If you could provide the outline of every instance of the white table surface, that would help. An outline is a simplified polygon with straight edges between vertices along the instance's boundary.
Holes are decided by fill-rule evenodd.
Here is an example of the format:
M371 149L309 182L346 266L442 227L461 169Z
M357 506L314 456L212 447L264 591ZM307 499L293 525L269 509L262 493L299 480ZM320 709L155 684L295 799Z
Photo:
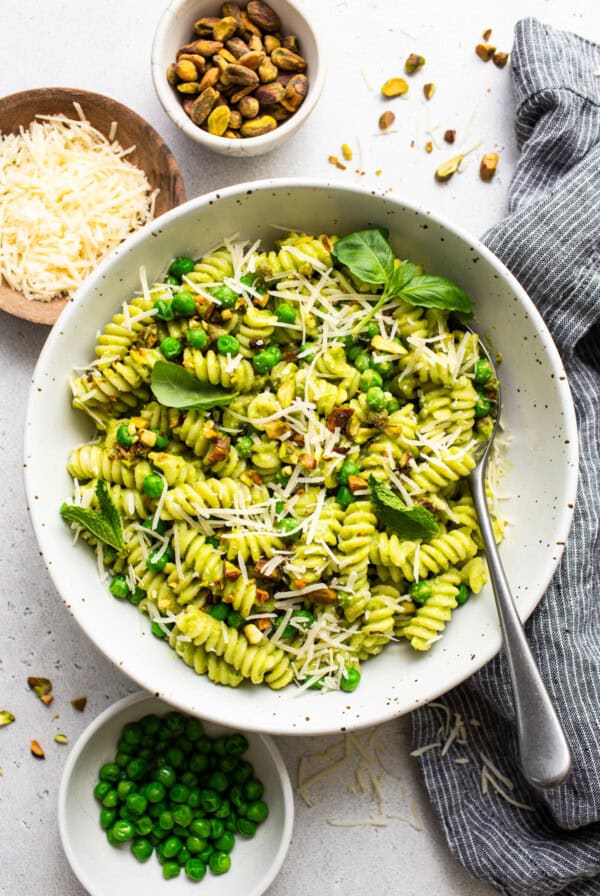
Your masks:
M507 0L484 7L474 0L440 4L401 4L393 0L297 0L318 25L328 46L329 72L322 100L302 131L289 144L265 157L239 161L205 153L180 133L162 111L152 89L149 60L153 32L165 3L155 0L2 0L0 11L1 93L45 86L81 87L110 95L138 111L163 135L182 167L188 198L219 187L269 176L309 176L390 191L430 207L478 235L505 214L507 190L517 153L513 133L510 70L483 64L473 53L485 27L493 27L493 44L509 51L515 21L525 13L554 25L598 39L600 26L596 0L530 0L526 9L519 0ZM71 872L61 849L56 822L58 783L69 748L53 742L55 732L65 732L71 745L98 712L136 687L101 656L66 611L41 561L28 518L22 479L22 434L24 410L31 374L48 330L0 314L0 490L3 506L0 521L0 708L14 712L16 723L0 731L0 893L15 896L80 896L85 892ZM359 754L311 788L312 807L297 796L294 836L286 862L268 895L362 896L365 892L467 896L491 896L492 888L467 876L447 850L424 790L415 760L410 757L410 719L404 718L384 724L376 736L383 768L374 757L371 769L380 777L387 814L406 818L390 818L386 827L336 827L330 820L349 820L381 814L370 793L354 793ZM387 107L377 92L386 78L402 73L403 60L413 50L427 58L426 69L410 81L410 93ZM278 738L278 742L294 782L300 755L331 749L338 738ZM441 161L480 142L456 177L443 187L433 180L433 171ZM48 709L27 689L27 675L47 676L53 681L55 700ZM499 170L492 184L482 184L477 173L482 153L493 150L500 152ZM327 162L329 154L340 156L343 141L354 149L354 159L343 172ZM384 107L396 111L394 134L378 136L377 120ZM37 738L46 750L46 761L36 761L29 753L29 739ZM437 83L435 98L427 104L420 91L425 80ZM84 714L75 713L69 701L80 694L89 698ZM440 139L448 127L458 131L454 148ZM431 138L434 152L428 156L423 145ZM168 889L157 875L157 892Z

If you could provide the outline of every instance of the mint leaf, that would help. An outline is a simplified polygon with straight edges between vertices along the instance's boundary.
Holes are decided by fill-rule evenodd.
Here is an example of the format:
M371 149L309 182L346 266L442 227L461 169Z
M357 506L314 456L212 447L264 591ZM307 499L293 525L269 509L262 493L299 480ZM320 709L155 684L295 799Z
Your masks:
M152 370L151 379L151 389L156 399L165 406L179 409L192 410L208 409L218 406L226 405L234 399L238 393L225 391L222 387L199 381L193 374L180 365L165 361L157 361Z
M455 312L465 318L473 316L473 310L471 301L464 291L453 282L443 277L425 274L413 276L409 282L401 287L397 293L402 299L410 304L424 307L437 308Z
M332 251L332 255L342 264L346 266L352 274L366 283L373 285L385 285L393 274L394 268L394 256L388 241L388 232L382 229L369 229L349 234L337 241Z
M96 494L100 509L99 511L63 503L60 510L62 517L69 522L75 522L100 540L118 550L124 547L122 520L118 511L110 496L106 483L102 480L98 480L96 487Z
M401 538L408 539L428 538L438 533L439 527L432 513L425 508L420 506L409 507L388 487L371 476L369 480L369 488L376 515L382 524Z

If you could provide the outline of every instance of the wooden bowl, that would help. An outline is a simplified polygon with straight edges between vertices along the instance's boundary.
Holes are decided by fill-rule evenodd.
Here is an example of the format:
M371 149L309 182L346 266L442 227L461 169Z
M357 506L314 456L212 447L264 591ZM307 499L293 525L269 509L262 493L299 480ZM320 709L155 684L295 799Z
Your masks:
M69 117L78 118L73 102L80 104L86 117L96 129L108 136L113 122L118 124L116 138L124 149L135 144L135 149L127 158L144 171L152 189L159 188L155 209L155 218L185 201L185 189L178 165L169 148L157 132L139 115L124 105L106 96L83 90L64 88L42 88L20 92L0 99L0 134L18 133L20 125L27 129L37 114L49 115L63 113ZM55 299L50 302L31 300L0 282L0 309L29 321L49 325L53 325L69 299Z

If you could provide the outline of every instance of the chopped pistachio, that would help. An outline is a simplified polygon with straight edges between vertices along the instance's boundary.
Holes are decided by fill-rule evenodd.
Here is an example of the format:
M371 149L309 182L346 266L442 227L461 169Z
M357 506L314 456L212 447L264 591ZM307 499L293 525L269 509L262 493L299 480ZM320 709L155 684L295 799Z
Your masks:
M54 741L57 743L62 745L66 745L68 742L67 736L61 733L57 733L54 737Z
M457 171L461 162L462 162L464 156L460 154L437 167L435 174L435 179L441 182L444 182L450 179Z
M37 740L33 739L30 742L30 750L33 756L38 759L45 759L45 755L44 751L40 745Z
M499 159L498 153L492 152L490 153L486 153L483 157L480 164L480 178L485 182L490 182L495 175Z
M334 155L330 155L328 158L329 163L333 165L337 168L341 170L346 170L347 166L346 166L340 161L338 157Z
M75 710L79 712L83 712L85 708L87 701L87 697L78 697L71 700L71 704Z
M424 66L426 60L421 54L411 53L407 58L404 65L405 71L409 74L413 74L420 68Z
M54 698L51 694L43 694L40 699L47 706L49 706L52 702Z
M386 98L391 98L405 94L408 92L409 86L405 79L398 77L393 77L386 81L381 88L381 92Z
M32 689L42 701L45 696L49 695L52 690L52 684L49 679L41 677L28 677L27 682L31 690ZM44 701L48 706L50 701Z
M395 114L390 110L386 110L388 111L383 112L379 118L378 123L379 127L381 131L385 131L389 129L395 120Z
M425 150L428 154L432 153L433 149L433 144L431 140L430 140L425 143Z
M483 31L482 35L484 42L488 42L490 38L492 33L492 28L488 28Z
M437 86L433 83L426 83L423 87L423 92L426 100L430 100L434 94Z
M496 51L493 56L493 62L496 66L500 68L504 68L508 62L509 56L509 52L500 51Z
M15 717L12 713L7 710L2 710L0 713L0 727L3 727L13 723L15 721Z
M496 47L490 44L486 43L481 43L476 45L475 51L478 56L482 61L487 62L491 60L493 56L496 51Z
M456 131L452 129L445 130L443 137L446 143L453 144L455 141L456 135Z
M348 144L344 143L341 147L343 157L346 161L350 161L353 157L353 153L351 148Z

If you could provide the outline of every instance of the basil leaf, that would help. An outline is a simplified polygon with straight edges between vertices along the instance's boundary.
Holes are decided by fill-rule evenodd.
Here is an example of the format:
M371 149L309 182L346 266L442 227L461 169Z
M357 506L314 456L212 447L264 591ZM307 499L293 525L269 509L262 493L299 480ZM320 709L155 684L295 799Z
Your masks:
M106 520L111 527L116 540L120 542L121 548L123 545L123 529L121 517L116 507L111 498L106 484L104 480L98 480L96 486L96 494L101 514Z
M337 241L332 251L332 255L341 263L347 267L351 273L366 283L373 285L385 285L393 274L394 268L394 255L387 239L388 233L382 229L369 229L349 234Z
M152 370L151 379L151 389L156 399L165 406L184 410L207 409L228 404L238 393L227 392L221 387L199 381L194 375L183 367L174 363L165 361L157 361Z
M471 301L464 291L453 282L443 277L424 274L415 276L399 290L398 294L402 299L410 304L424 307L437 308L456 312L466 318L473 317L473 310Z
M420 506L409 507L390 489L383 483L371 476L369 480L369 486L371 498L377 516L381 523L401 538L408 539L428 538L438 533L439 527L432 513L425 508Z
M69 522L75 522L103 542L118 550L122 549L124 545L122 533L122 529L118 532L114 530L112 526L102 513L94 510L63 503L60 509L61 516Z
M417 273L418 266L408 261L402 261L399 265L395 267L393 272L386 285L384 291L387 297L393 297L399 295L406 286L413 281Z

